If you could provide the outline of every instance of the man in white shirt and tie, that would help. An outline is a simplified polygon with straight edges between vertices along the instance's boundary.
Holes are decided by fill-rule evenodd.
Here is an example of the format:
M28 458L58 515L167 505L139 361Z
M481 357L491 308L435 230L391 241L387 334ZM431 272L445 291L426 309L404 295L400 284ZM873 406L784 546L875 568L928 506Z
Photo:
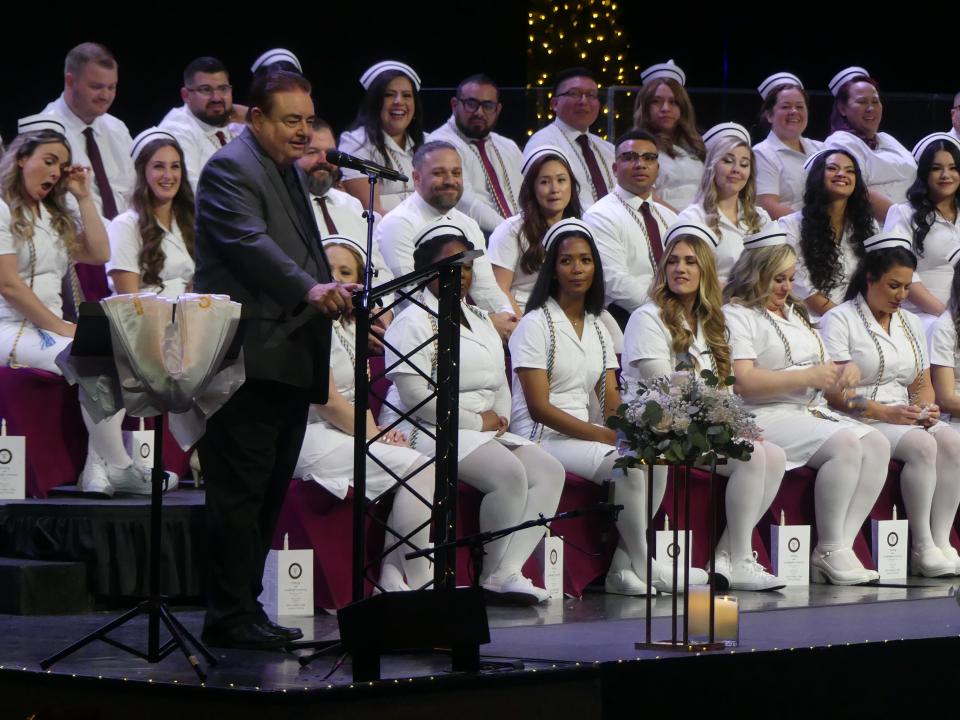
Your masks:
M630 314L648 299L647 292L663 252L662 239L677 217L673 211L653 199L653 188L659 172L658 150L655 138L646 131L632 130L623 134L616 142L616 159L613 166L617 181L613 190L584 213L583 219L592 229L601 259L606 291L605 301L612 315L623 329Z
M553 145L564 149L570 158L573 172L579 184L581 207L585 210L607 194L612 188L615 181L612 170L614 155L613 145L588 131L598 118L601 106L598 86L591 71L585 68L569 68L558 73L550 105L556 116L553 122L532 135L525 146L525 154L543 145Z
M171 109L160 123L159 128L173 135L183 149L186 165L186 175L191 186L195 190L201 170L212 155L235 137L230 127L233 110L232 88L227 69L221 61L212 57L200 57L188 64L183 73L183 86L180 90L180 95L185 105Z
M428 225L444 222L461 228L476 250L485 250L484 236L478 224L456 208L463 191L461 158L454 145L441 141L430 141L419 147L414 156L413 180L415 192L387 214L376 226L374 238L395 278L413 271L415 240ZM484 255L475 259L473 266L473 283L470 295L479 307L491 313L491 319L502 337L506 339L519 322L513 313L510 300L497 284L488 258Z
M519 213L518 194L522 179L521 168L524 156L515 142L493 131L502 109L498 89L494 80L484 74L475 74L462 81L451 101L452 114L446 123L430 133L428 140L444 140L457 148L462 160L464 191L457 208L478 223L485 234L489 235L504 219Z
M63 123L71 149L73 164L91 167L94 175L92 185L95 202L105 220L111 220L118 214L126 210L135 185L135 172L131 156L132 138L126 125L108 112L116 97L118 78L118 64L110 51L100 44L89 42L74 47L65 57L64 90L60 97L47 105L42 113L54 116Z
M305 173L313 211L322 240L334 235L351 238L366 248L367 224L362 204L353 196L334 187L339 178L339 169L326 161L326 152L336 149L336 140L331 127L324 119L316 118L313 124L313 131L310 142L302 158L297 161ZM373 263L376 274L374 286L390 281L394 276L385 262L376 240L373 244ZM375 216L375 223L381 219Z

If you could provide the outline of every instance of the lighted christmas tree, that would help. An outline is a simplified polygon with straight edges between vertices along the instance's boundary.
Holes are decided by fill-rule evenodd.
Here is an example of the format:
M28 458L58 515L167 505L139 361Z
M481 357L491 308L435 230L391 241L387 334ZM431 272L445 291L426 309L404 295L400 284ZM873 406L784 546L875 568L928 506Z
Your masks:
M536 110L527 134L550 121L553 117L549 104L554 74L565 68L579 66L590 68L594 73L600 88L630 84L630 72L639 69L627 63L629 46L626 33L620 24L620 0L579 0L575 2L551 2L543 0L530 0L528 16L528 48L527 52L528 88L542 90L536 94ZM607 135L607 112L614 112L617 119L620 113L605 104L596 129L602 137Z

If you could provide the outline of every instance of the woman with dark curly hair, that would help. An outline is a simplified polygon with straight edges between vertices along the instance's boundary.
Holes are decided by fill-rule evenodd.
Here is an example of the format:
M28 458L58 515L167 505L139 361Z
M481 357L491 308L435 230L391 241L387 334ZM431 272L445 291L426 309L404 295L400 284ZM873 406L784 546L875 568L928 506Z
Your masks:
M153 292L174 299L189 290L195 267L193 258L194 240L194 199L187 177L183 153L174 136L152 127L137 136L131 150L137 177L131 208L113 219L107 229L111 247L111 258L107 265L108 275L117 293Z
M948 134L939 132L926 136L912 150L918 165L917 177L907 193L908 202L891 206L884 224L884 232L893 232L912 239L918 262L917 272L920 282L913 283L905 308L920 315L927 325L945 310L954 273L949 259L960 247L960 201L957 194L960 189L960 142Z
M375 64L366 70L359 80L366 91L352 129L340 135L339 150L396 170L410 177L413 171L413 159L416 149L424 143L423 112L420 96L420 78L411 67L399 61L387 60ZM374 209L382 215L395 207L414 191L412 180L405 181L381 180L375 187ZM344 190L359 199L365 209L369 203L368 179L361 172L344 168Z
M862 242L878 231L872 217L868 193L862 180L859 166L853 155L845 150L829 148L810 158L805 165L807 169L803 210L780 218L779 222L798 257L794 294L804 302L814 319L843 302L849 278L863 253Z

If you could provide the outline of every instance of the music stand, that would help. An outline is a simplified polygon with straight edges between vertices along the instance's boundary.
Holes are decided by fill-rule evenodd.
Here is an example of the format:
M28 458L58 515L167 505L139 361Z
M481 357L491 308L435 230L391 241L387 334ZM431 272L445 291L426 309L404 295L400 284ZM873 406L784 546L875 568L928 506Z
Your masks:
M150 532L149 561L150 565L149 596L133 608L67 647L40 661L41 669L46 669L97 639L153 664L161 661L176 649L181 651L201 681L205 681L206 675L196 654L200 653L210 666L217 665L216 658L201 642L188 631L169 609L166 599L160 592L162 488L167 476L163 466L163 413L155 416L153 465L151 477ZM71 354L98 363L113 363L113 351L109 322L101 306L96 303L82 303ZM110 637L108 633L141 615L148 615L147 649L146 653ZM224 360L233 360L237 358L242 343L243 325L241 320ZM160 645L160 625L161 621L172 637L165 643ZM191 645L196 652L190 652Z

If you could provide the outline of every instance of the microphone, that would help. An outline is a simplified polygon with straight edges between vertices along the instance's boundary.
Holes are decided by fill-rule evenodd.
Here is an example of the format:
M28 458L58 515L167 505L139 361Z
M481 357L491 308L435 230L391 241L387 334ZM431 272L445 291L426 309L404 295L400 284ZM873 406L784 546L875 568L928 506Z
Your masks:
M368 175L372 174L376 176L384 179L403 182L407 182L409 178L404 174L394 170L365 159L360 158L335 150L329 150L325 153L327 161L336 166L350 168L361 172Z

